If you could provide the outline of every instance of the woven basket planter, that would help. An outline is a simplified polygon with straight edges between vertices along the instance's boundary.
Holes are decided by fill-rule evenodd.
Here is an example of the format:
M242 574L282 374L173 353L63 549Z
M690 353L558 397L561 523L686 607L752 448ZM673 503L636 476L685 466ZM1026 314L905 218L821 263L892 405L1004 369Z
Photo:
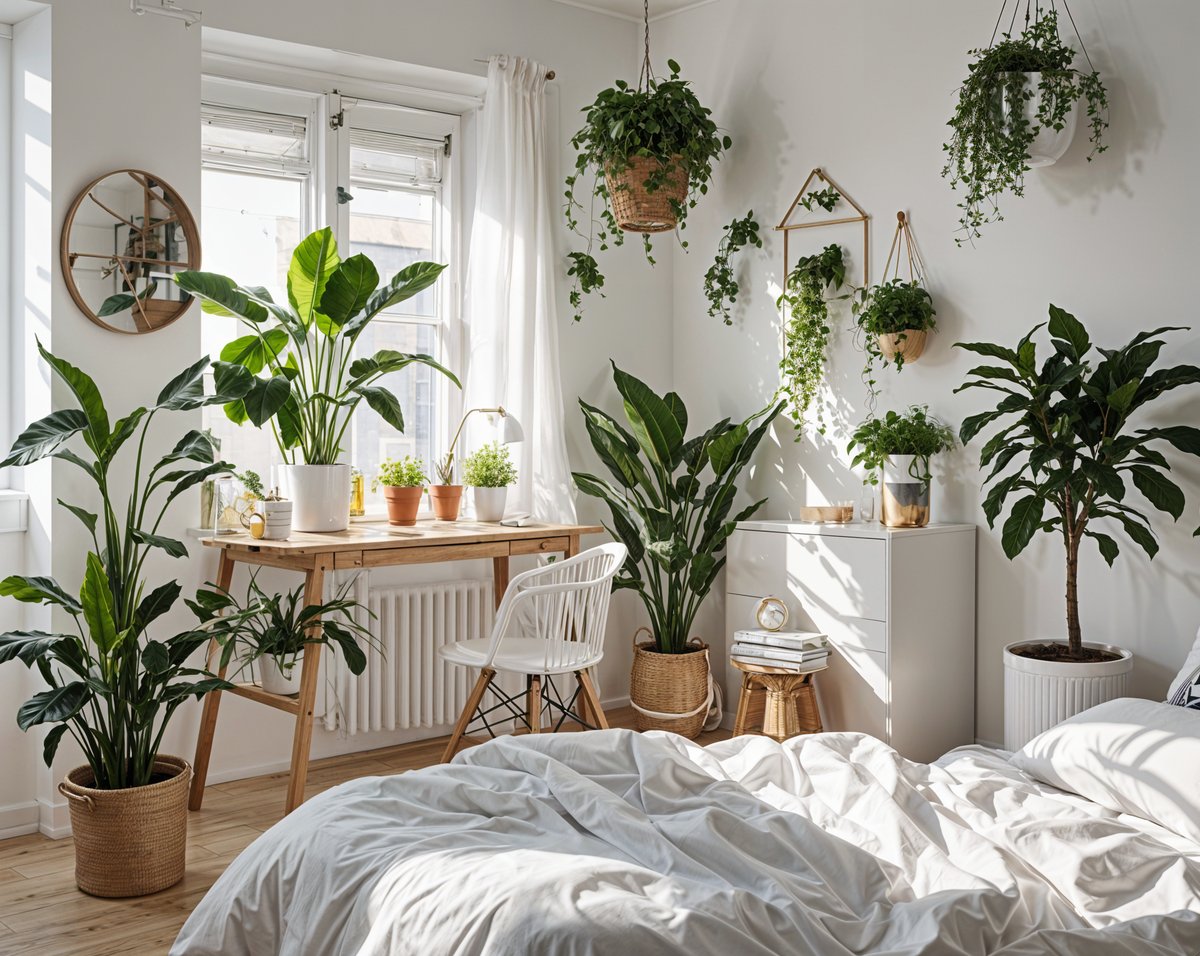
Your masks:
M109 898L143 896L169 887L181 881L185 868L188 789L192 770L186 759L161 754L155 761L154 772L168 778L146 786L115 790L94 789L94 774L89 766L76 767L59 786L59 792L68 799L76 854L76 883L80 890L94 896Z
M901 355L906 363L915 362L923 354L927 340L927 330L909 330L898 333L878 334L878 341L879 349L887 360L894 361L897 355Z
M605 175L610 203L614 217L622 230L637 233L655 233L671 231L676 227L677 217L672 204L682 205L686 201L688 182L679 165L681 158L677 154L673 159L674 167L664 183L652 192L647 191L645 184L650 175L664 165L660 160L647 157L630 157L628 166L619 174L607 169Z
M693 739L699 735L707 718L712 694L712 683L708 657L708 645L695 640L686 653L668 654L657 652L653 642L637 643L635 637L630 696L635 712L635 726L638 731L661 730L672 732Z

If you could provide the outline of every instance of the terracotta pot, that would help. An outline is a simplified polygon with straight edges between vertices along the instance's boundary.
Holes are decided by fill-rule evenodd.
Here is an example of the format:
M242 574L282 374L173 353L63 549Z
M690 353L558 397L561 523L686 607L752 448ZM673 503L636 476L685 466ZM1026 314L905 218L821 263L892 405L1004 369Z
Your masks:
M188 811L187 806L191 767L184 759L160 754L154 761L154 771L161 779L145 786L113 790L96 789L92 770L87 764L73 769L59 785L59 793L68 798L76 856L75 877L78 888L90 895L109 898L143 896L177 884L184 876Z
M389 524L405 526L415 525L424 488L416 487L384 486L384 494L388 512Z
M901 356L906 364L917 361L923 353L927 342L927 330L919 330L909 329L901 332L881 334L877 336L879 348L886 359L890 361L895 361L897 356Z
M630 698L635 711L635 726L638 731L655 730L670 731L692 739L699 736L707 719L713 693L707 645L697 641L689 645L686 653L668 654L657 651L653 642L635 643L631 680Z
M459 516L464 489L462 485L432 485L428 488L432 509L436 518L443 521L456 521Z

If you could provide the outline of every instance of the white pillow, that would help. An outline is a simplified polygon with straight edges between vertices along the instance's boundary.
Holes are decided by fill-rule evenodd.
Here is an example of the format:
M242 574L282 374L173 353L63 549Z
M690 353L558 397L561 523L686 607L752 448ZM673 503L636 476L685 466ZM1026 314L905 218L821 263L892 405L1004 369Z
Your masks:
M1200 632L1198 632L1196 639L1181 669L1173 681L1166 698L1166 702L1180 706L1200 707Z
M1108 809L1128 813L1158 824L1186 838L1200 843L1200 711L1143 699L1121 698L1101 704L1069 719L1034 738L1010 759L1015 766L1045 783L1082 796Z

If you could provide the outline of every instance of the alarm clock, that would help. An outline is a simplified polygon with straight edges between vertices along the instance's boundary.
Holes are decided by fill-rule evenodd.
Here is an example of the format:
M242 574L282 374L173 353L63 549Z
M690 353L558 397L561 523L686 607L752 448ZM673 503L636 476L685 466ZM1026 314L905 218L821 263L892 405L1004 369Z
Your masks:
M759 604L756 611L756 619L760 627L765 630L774 632L782 629L787 622L789 617L786 605L778 598L770 596L762 599Z

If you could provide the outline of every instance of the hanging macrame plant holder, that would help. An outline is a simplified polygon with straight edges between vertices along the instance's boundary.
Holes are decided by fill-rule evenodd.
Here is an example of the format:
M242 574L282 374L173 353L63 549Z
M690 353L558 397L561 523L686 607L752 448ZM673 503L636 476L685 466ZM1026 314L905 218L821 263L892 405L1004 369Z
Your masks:
M899 279L902 265L906 260L908 267L909 281L925 285L925 268L918 249L914 241L905 211L898 211L897 224L882 277L883 282ZM916 362L926 349L928 330L907 329L899 332L878 334L877 339L880 352L889 361L893 362L901 355L905 364Z
M645 234L674 231L678 221L678 211L687 199L688 179L681 156L675 155L665 162L661 158L635 155L626 158L624 167L609 165L604 171L611 210L618 225L623 231ZM650 60L648 0L644 5L644 55L638 88L639 92L652 92L654 80Z

